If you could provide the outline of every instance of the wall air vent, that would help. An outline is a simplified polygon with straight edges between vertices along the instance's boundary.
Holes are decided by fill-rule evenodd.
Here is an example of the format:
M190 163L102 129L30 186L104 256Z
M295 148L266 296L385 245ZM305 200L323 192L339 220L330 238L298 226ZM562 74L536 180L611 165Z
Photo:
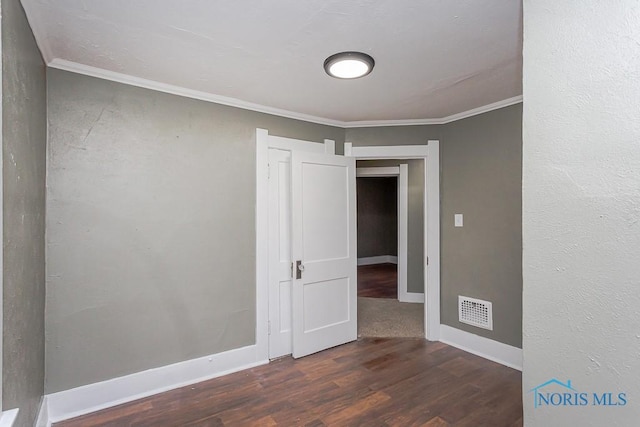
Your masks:
M490 330L493 330L492 311L492 303L487 301L472 298L463 296L459 296L458 301L459 317L459 321L470 325Z

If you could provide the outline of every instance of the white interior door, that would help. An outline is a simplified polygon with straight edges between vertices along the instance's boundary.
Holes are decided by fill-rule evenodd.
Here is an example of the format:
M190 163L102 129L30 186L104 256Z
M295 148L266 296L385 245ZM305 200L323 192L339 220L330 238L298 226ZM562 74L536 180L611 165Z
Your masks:
M292 353L292 334L291 330L292 320L291 310L292 306L291 292L292 287L291 226L291 204L290 165L291 151L275 149L269 149L269 295L269 358L271 359Z
M267 207L266 218L268 234L266 239L268 259L268 267L265 272L268 278L268 308L268 357L271 359L292 353L292 300L291 296L292 284L291 226L291 151L334 154L335 150L334 142L326 139L324 144L270 135L266 131L258 130L257 141L267 146L264 159L267 163L267 184L263 191L267 193Z
M292 307L293 357L300 357L357 339L357 297L355 177L355 158L299 152L291 154L292 254L295 265L292 292Z

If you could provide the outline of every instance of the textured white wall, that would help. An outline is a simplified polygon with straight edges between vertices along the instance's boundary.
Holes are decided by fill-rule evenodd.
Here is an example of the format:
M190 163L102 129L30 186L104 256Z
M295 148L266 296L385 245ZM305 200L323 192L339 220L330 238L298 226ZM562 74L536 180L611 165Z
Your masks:
M640 426L640 2L616 0L599 1L524 0L523 224L524 334L524 368L523 383L525 426ZM622 407L534 407L532 388L551 378L571 382L578 392L625 392L629 403Z

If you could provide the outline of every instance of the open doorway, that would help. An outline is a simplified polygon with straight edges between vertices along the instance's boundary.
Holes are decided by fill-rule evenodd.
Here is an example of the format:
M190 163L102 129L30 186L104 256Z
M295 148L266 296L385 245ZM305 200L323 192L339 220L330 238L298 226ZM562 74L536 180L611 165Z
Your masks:
M413 217L422 219L424 215L420 211L424 194L423 181L414 179L424 173L420 160L412 161L385 160L381 161L357 161L357 198L358 280L358 335L364 337L424 337L424 290L423 275L414 275L412 283L408 285L408 260L409 184L408 180L409 162L412 162L414 178L413 187ZM413 270L420 271L423 267L420 262L422 255L413 259ZM424 241L413 237L413 246L422 249ZM422 230L414 229L413 233L418 237L422 235Z
M398 176L368 176L357 173L357 222L358 226L357 235L358 245L357 249L358 257L358 297L397 299L398 295L398 184Z
M358 244L358 265L360 286L359 290L360 296L383 297L396 298L400 301L407 302L413 297L407 293L407 256L408 188L408 165L404 164L385 166L368 165L363 161L356 170L356 187L358 226L357 238ZM375 286L374 281L386 282Z
M421 272L423 279L424 323L425 335L428 340L436 341L440 339L440 207L439 140L429 140L426 145L360 146L355 146L350 142L344 142L344 155L360 160L396 159L409 160L423 160L423 173L421 178L424 183L424 191L422 217L419 221L422 225L423 246L421 251L410 251L414 256L421 255L423 260L423 268Z

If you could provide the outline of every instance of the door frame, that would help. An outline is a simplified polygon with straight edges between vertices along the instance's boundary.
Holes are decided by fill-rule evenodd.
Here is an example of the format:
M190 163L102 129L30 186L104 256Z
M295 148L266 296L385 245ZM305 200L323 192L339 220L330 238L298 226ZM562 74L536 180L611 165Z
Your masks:
M318 151L317 147L324 145L324 154L335 154L335 141L326 139L322 143L310 142L270 135L267 129L256 128L256 331L255 335L257 359L269 360L269 243L268 239L269 231L268 213L269 209L269 149Z
M440 175L439 140L428 140L426 145L384 146L355 146L350 142L344 142L344 155L354 157L358 160L391 159L421 159L425 162L424 185L425 190L424 205L424 246L425 260L424 264L425 302L424 307L425 335L428 340L439 341L440 335Z
M397 297L400 302L424 302L424 294L409 293L407 289L407 253L408 231L408 164L401 164L398 166L392 166L356 167L356 178L379 177L397 177L397 228L398 232L397 239Z

